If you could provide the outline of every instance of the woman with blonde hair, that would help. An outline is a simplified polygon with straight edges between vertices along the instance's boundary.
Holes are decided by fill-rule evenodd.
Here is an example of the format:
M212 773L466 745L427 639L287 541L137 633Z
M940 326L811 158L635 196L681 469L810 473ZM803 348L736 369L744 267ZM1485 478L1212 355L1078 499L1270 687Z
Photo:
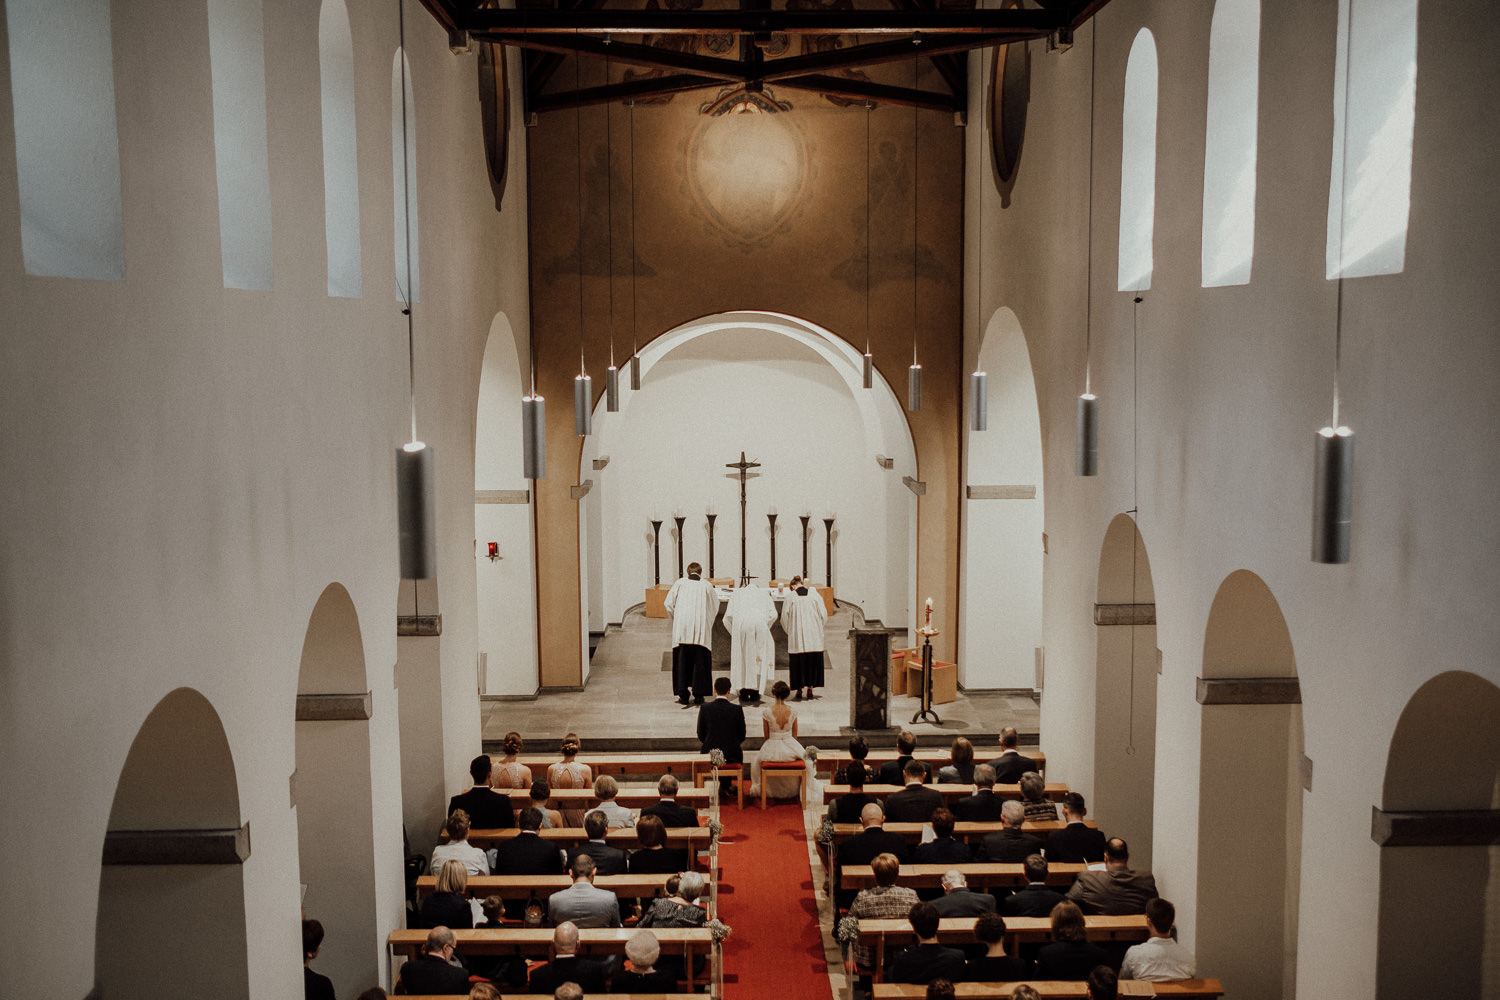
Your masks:
M518 788L525 789L530 787L533 779L529 767L519 762L518 756L524 747L524 741L517 732L508 732L503 739L502 746L505 756L492 764L490 786L496 789Z
M576 733L565 734L560 747L562 760L549 766L545 777L550 788L561 789L589 788L592 783L592 773L589 766L575 760L582 744ZM587 809L580 803L577 808L561 809L565 827L581 827Z
M424 926L431 928L440 926L469 929L473 927L473 912L467 897L468 874L464 862L447 859L437 871L435 890L422 901L418 914Z
M449 860L455 860L464 865L467 875L474 876L491 874L486 851L468 844L467 837L470 829L468 813L460 809L454 811L445 824L443 830L448 839L446 843L439 844L434 849L429 871L433 874L438 874L444 863Z
M636 817L634 812L615 801L619 788L615 778L606 774L594 779L594 792L600 804L595 808L604 814L609 829L631 828L635 825Z

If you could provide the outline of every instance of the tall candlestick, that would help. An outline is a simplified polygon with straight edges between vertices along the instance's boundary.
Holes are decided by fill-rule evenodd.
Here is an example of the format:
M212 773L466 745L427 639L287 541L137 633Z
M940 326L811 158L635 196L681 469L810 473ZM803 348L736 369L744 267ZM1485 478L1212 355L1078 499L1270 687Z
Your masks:
M770 579L774 580L776 577L776 527L777 515L773 510L767 515L769 523L770 537Z
M711 580L714 576L715 555L714 540L714 531L716 516L711 510L706 516L708 529L708 575Z
M654 563L654 584L660 586L659 533L663 522L659 519L651 519L650 523L652 524L654 539L653 543Z
M825 524L826 532L826 584L830 589L832 586L832 530L834 522L834 518L830 516L823 519Z
M811 519L810 514L799 515L802 528L802 577L806 580L809 576L808 553L808 545L810 537L809 523Z
M678 565L679 579L685 576L684 563L684 548L683 525L686 517L674 515L674 519L677 527L678 551Z

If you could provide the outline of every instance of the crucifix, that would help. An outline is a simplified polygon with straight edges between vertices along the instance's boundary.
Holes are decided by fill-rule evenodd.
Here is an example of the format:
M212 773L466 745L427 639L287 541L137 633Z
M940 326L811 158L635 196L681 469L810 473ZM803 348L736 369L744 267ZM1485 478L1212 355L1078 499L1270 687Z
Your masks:
M750 578L747 569L746 541L747 535L747 503L746 484L749 477L748 469L760 467L760 463L748 461L742 450L740 461L736 463L726 463L726 467L738 470L738 475L728 478L738 478L740 486L741 526L741 563L740 586L748 585Z

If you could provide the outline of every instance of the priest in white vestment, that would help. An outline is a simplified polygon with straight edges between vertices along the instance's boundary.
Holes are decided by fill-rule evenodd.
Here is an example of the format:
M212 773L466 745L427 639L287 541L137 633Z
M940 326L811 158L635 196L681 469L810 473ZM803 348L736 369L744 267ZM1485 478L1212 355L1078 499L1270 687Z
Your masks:
M809 700L814 699L813 688L824 686L824 653L827 612L823 597L797 576L790 584L791 593L784 603L781 620L788 639L790 685L795 692L794 700L803 700L804 696Z
M674 582L664 602L665 609L672 617L673 658L672 663L673 690L679 704L688 705L690 688L693 698L692 703L702 705L710 689L712 631L719 605L717 593L713 585L701 576L701 565L693 561L687 567L688 575Z
M736 588L729 599L723 620L731 638L730 678L733 687L739 689L740 702L756 702L775 669L775 651L770 629L776 618L776 608L768 590L762 587L750 585Z

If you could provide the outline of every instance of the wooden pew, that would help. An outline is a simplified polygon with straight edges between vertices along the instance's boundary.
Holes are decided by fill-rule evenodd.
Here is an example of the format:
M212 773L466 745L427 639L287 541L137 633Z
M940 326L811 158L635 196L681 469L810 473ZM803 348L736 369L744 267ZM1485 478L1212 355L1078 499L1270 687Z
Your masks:
M673 752L634 752L618 754L594 754L580 753L575 760L590 767L592 775L596 778L602 774L647 776L652 779L652 786L661 775L668 774L692 776L710 770L708 755L700 753L677 751ZM544 779L549 765L560 762L559 754L520 754L517 760L530 768L534 779ZM518 790L524 798L525 790Z
M600 802L592 788L551 789L551 802L554 808L592 808ZM627 808L638 809L655 805L662 798L653 784L648 787L622 787L614 801ZM706 808L710 804L707 788L680 787L675 799L681 806L698 809Z
M876 983L883 980L887 942L894 947L905 947L916 943L916 937L909 921L903 918L860 919L860 944L873 947L875 956L874 977ZM1085 927L1088 940L1095 942L1141 942L1151 935L1144 914L1123 916L1085 915ZM1051 920L1044 917L1006 917L1006 951L1012 955L1017 944L1024 943L1038 943L1051 941ZM943 944L958 946L976 943L973 933L977 917L944 918L939 921L938 941Z
M971 822L962 821L955 823L954 839L967 842L977 842L990 833L1005 829L1002 822ZM910 843L919 843L930 824L886 822L883 826L884 831L901 835ZM1067 824L1062 821L1025 822L1022 827L1023 832L1045 838L1046 834L1063 829ZM859 823L835 823L833 827L834 843L839 845L863 830ZM1091 828L1097 828L1097 823L1088 819L1084 824Z
M707 849L711 834L707 827L666 828L666 846L695 850ZM586 843L589 838L583 827L570 828L545 828L537 832L541 838L554 843L560 848ZM517 828L503 829L474 829L469 832L468 840L471 845L489 849L519 835ZM628 850L636 849L640 846L634 829L627 828L609 831L604 838L608 844Z
M1020 888L1029 884L1023 865L1019 863L971 863L962 864L901 864L897 884L917 888L940 888L943 874L955 868L964 874L971 888L989 887ZM841 877L841 886L845 889L862 889L876 885L871 865L844 866ZM1050 863L1046 884L1057 887L1068 887L1087 866L1080 863L1056 863Z
M912 756L927 763L935 770L947 765L950 757L949 747L923 747L919 746ZM845 748L831 753L825 749L818 759L819 770L833 774L853 760ZM866 758L866 765L877 768L887 762L896 760L900 754L893 748L871 749ZM998 744L976 749L976 764L986 763L999 756ZM1046 755L1037 749L1020 748L1021 753L1035 760L1038 772L1045 776Z
M467 955L522 955L543 960L550 956L553 934L550 928L481 928L453 930L457 952ZM682 956L690 992L694 990L693 958L701 956L718 961L711 931L706 928L652 928L664 956ZM637 928L585 928L579 930L580 955L624 954L625 943ZM388 956L412 957L418 954L429 933L424 929L396 929L387 937Z
M946 804L950 805L958 799L975 794L976 787L972 785L938 783L925 786L940 791ZM902 790L904 786L880 784L866 784L862 790L867 795L882 800L890 795ZM850 792L850 785L825 784L823 788L824 804L830 803ZM1050 783L1045 784L1044 797L1051 801L1060 802L1069 790L1066 783ZM1019 784L997 785L993 786L994 795L1004 799L1021 799Z
M1079 981L1053 981L1024 980L1004 983L955 983L955 996L961 1000L1006 1000L1016 986L1024 982L1034 988L1044 1000L1084 1000L1087 994L1085 982ZM1223 987L1218 979L1196 979L1165 983L1156 983L1134 980L1119 980L1119 997L1160 997L1178 1000L1213 1000L1223 996ZM926 985L875 983L872 988L871 1000L922 1000L926 995Z
M526 899L534 896L540 900L571 885L573 880L569 875L489 875L485 876L470 876L467 883L467 896L481 899L493 895L506 899ZM673 874L641 873L643 874L597 875L593 884L598 888L615 892L617 896L631 898L656 896ZM419 897L434 892L436 876L426 875L418 878L416 887Z

